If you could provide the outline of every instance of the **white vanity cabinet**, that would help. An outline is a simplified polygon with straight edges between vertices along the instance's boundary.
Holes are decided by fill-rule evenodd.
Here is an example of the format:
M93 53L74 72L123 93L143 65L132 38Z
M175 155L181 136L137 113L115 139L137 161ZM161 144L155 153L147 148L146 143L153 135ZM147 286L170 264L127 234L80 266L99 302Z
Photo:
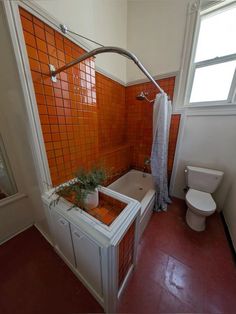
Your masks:
M139 236L139 225L141 204L137 201L106 188L99 187L101 206L97 208L99 212L107 205L105 212L108 214L106 221L98 220L98 216L93 216L89 213L79 208L68 210L72 204L62 198L58 202L52 203L53 190L45 193L42 197L45 206L48 213L49 224L53 235L53 244L56 251L79 279L103 307L106 313L115 313L118 300L135 265L137 248ZM109 204L108 199L112 200L112 208L110 212L107 208ZM116 215L110 220L113 211ZM106 224L107 219L110 221Z
M51 223L53 230L54 239L54 243L55 247L63 257L64 257L74 266L75 266L75 262L73 246L71 238L71 234L70 223L54 209L52 209L51 214Z
M83 281L86 281L89 286L102 298L102 272L101 247L77 228L74 226L72 226L72 236L75 256L76 264L76 268Z

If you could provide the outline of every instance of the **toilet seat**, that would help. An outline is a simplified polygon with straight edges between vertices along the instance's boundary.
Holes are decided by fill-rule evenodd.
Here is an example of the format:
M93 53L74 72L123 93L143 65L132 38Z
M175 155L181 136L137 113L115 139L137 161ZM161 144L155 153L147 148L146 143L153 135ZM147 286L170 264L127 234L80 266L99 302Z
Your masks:
M192 189L189 189L186 195L186 202L189 207L192 210L197 213L202 215L207 216L211 215L216 209L216 204L211 195L211 194L204 192Z

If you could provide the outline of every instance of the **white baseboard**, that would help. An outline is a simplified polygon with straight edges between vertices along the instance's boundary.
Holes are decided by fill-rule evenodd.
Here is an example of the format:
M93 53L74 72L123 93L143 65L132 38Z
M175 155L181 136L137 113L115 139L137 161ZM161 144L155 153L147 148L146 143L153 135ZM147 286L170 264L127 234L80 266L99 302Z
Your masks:
M10 236L1 241L0 244L1 245L10 240L19 234L33 226L33 224L30 224L28 225L22 229L19 230Z
M42 235L49 243L52 247L53 245L53 244L51 240L48 236L40 227L36 222L34 225L36 228Z

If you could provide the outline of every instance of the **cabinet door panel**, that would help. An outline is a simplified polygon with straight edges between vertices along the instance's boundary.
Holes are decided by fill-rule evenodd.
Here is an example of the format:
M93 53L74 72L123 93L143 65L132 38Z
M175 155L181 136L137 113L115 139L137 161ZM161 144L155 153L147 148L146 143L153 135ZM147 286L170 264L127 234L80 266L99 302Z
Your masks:
M79 229L72 226L72 233L77 269L81 275L91 286L101 297L102 295L102 281L100 253L100 247L80 231Z
M61 252L73 266L75 265L73 248L72 243L71 235L70 226L69 222L60 215L54 210L52 210L52 218L56 245Z

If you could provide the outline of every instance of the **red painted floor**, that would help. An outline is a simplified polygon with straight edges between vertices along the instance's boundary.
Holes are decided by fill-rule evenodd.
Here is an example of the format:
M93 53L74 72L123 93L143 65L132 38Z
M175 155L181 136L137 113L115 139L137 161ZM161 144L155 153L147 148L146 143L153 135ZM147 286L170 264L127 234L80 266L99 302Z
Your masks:
M181 200L175 199L167 213L154 213L150 222L144 233L139 247L137 267L120 302L119 312L134 313L215 313L236 314L236 268L234 260L225 235L223 225L219 215L215 214L208 218L206 231L199 233L193 231L185 224L185 214L186 210L185 203Z
M120 301L119 308L119 313L223 313L227 314L236 313L236 268L224 233L224 229L219 215L215 214L208 219L207 231L201 233L197 233L188 228L184 221L185 207L184 202L176 199L167 213L154 213L152 219L144 234L139 247L137 266ZM30 228L0 247L0 314L62 314L91 313L104 311L58 256L35 228Z
M37 230L34 226L4 244L0 248L0 314L67 314L103 312L101 307L70 270L66 265L58 256L47 242Z

